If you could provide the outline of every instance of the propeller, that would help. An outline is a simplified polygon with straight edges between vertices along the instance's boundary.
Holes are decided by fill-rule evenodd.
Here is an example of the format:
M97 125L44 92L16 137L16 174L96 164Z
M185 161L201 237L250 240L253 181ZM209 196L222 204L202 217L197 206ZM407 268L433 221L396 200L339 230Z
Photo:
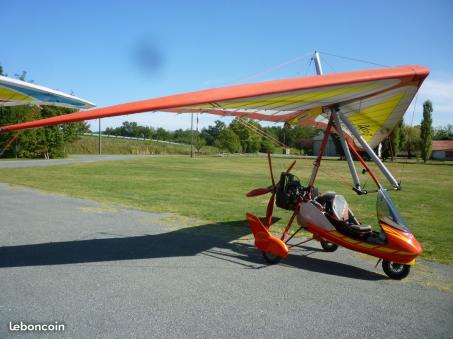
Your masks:
M273 188L273 186L270 186L266 188L259 188L252 190L245 195L248 197L253 197L258 196L272 192Z
M275 202L276 189L280 182L275 183L275 181L273 173L271 155L269 151L268 156L268 161L272 185L266 188L260 188L254 189L250 191L245 195L248 197L253 197L258 196L269 193L272 193L267 206L266 213L266 222L265 226L269 227L271 225L272 221L273 210ZM286 174L290 172L296 163L295 159L291 164L286 170Z

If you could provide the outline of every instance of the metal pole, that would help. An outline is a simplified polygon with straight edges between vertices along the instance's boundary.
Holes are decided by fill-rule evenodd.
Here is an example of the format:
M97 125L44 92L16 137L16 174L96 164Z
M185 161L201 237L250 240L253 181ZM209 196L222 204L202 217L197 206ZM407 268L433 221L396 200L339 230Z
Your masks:
M332 117L330 117L329 122L326 128L321 144L319 153L317 158L313 165L312 173L309 181L308 186L311 191L315 181L320 165L321 160L326 146L328 141L333 121ZM317 75L322 75L323 72L320 61L319 53L316 50L312 58L314 61Z
M373 160L379 168L390 183L393 186L397 189L401 188L399 184L387 168L375 153L365 140L360 133L344 114L339 111L338 113L341 119L346 126L353 135L358 141L368 154Z
M312 173L308 184L308 187L312 190L320 165L323 156L331 130L331 129L333 122L332 115L329 119L329 121L324 133L324 135L321 144L319 153L313 165Z
M361 187L359 178L357 174L355 166L348 146L345 140L345 138L341 124L340 119L337 113L335 108L331 108L331 114L333 115L336 129L346 158L348 163L349 168L355 187L359 190L361 190Z
M191 113L191 148L190 155L192 159L193 157L193 113Z
M101 138L101 119L99 119L98 138L98 147L99 155L103 154L102 153Z
M196 141L197 145L196 150L199 154L200 148L199 149L200 142L199 135L200 137L199 128L199 113L197 113L196 118Z
M321 64L319 53L316 50L314 53L313 59L315 64L316 70L317 75L323 75L323 70Z

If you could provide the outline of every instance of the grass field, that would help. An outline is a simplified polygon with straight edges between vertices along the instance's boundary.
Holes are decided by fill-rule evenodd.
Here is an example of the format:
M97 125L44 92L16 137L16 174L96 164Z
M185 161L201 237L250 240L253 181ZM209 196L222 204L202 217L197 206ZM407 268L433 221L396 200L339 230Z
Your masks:
M24 168L0 170L0 182L29 186L36 188L104 202L117 203L151 212L168 212L197 219L204 222L234 222L244 219L244 212L251 212L263 216L269 195L247 199L244 194L251 189L269 186L270 180L265 157L206 157L192 158L167 156L153 158L44 167L40 168ZM453 166L444 164L390 164L389 168L398 177L402 179L403 191L391 193L407 223L421 243L424 250L423 258L443 263L453 264ZM351 191L351 182L345 161L325 160L317 179L320 192L332 190L345 195L358 219L365 223L376 224L375 193L360 197ZM312 160L302 159L297 162L294 172L304 183L308 179L311 169ZM274 159L274 170L277 175L290 163L290 159ZM283 219L276 224L280 230L290 214L276 208L275 215ZM366 182L367 175L361 175L362 181ZM372 182L368 180L368 187L372 189Z
M171 144L163 143L147 140L134 140L110 138L104 137L101 143L103 153L108 154L143 154L147 155L152 154L190 154L190 146L182 144ZM66 150L69 154L98 154L98 136L81 136L79 140L67 145ZM218 153L217 148L210 146L204 146L200 152L205 155Z

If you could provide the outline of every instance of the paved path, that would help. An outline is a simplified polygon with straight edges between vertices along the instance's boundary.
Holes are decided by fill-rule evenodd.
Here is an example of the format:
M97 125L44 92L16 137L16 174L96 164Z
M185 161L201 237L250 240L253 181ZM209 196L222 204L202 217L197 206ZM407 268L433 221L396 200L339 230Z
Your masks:
M4 160L0 161L0 168L36 167L68 164L77 163L83 163L101 161L126 160L135 158L154 157L156 155L72 155L67 158L59 159L46 159L14 160Z
M171 216L145 213L137 210L105 205L24 188L0 184L0 289L0 338L22 336L8 331L8 322L63 322L67 329L57 337L80 338L115 338L126 337L193 338L281 338L362 338L366 337L389 338L451 338L453 334L453 270L448 266L420 263L406 280L400 282L388 280L378 268L374 270L374 261L342 249L334 253L321 252L317 244L302 248L278 266L265 267L260 255L248 241L234 241L248 232L247 228L236 226L227 234L218 234L223 225L202 224L179 230L181 221Z

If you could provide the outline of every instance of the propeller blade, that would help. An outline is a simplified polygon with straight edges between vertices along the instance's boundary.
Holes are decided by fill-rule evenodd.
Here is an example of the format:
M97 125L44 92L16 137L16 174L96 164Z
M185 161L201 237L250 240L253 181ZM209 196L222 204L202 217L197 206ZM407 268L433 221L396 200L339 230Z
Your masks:
M273 187L277 186L275 184L275 182L273 174L272 163L271 158L271 154L272 153L268 152L268 160L270 172L272 184Z
M266 224L269 228L272 222L272 217L275 200L275 191L273 191L273 192L267 206L266 215Z
M260 188L254 189L247 193L246 196L249 197L253 197L258 196L269 193L273 191L273 188L271 187L269 188Z
M286 173L289 173L292 169L296 163L296 161L295 159L291 165L290 165L286 171Z

